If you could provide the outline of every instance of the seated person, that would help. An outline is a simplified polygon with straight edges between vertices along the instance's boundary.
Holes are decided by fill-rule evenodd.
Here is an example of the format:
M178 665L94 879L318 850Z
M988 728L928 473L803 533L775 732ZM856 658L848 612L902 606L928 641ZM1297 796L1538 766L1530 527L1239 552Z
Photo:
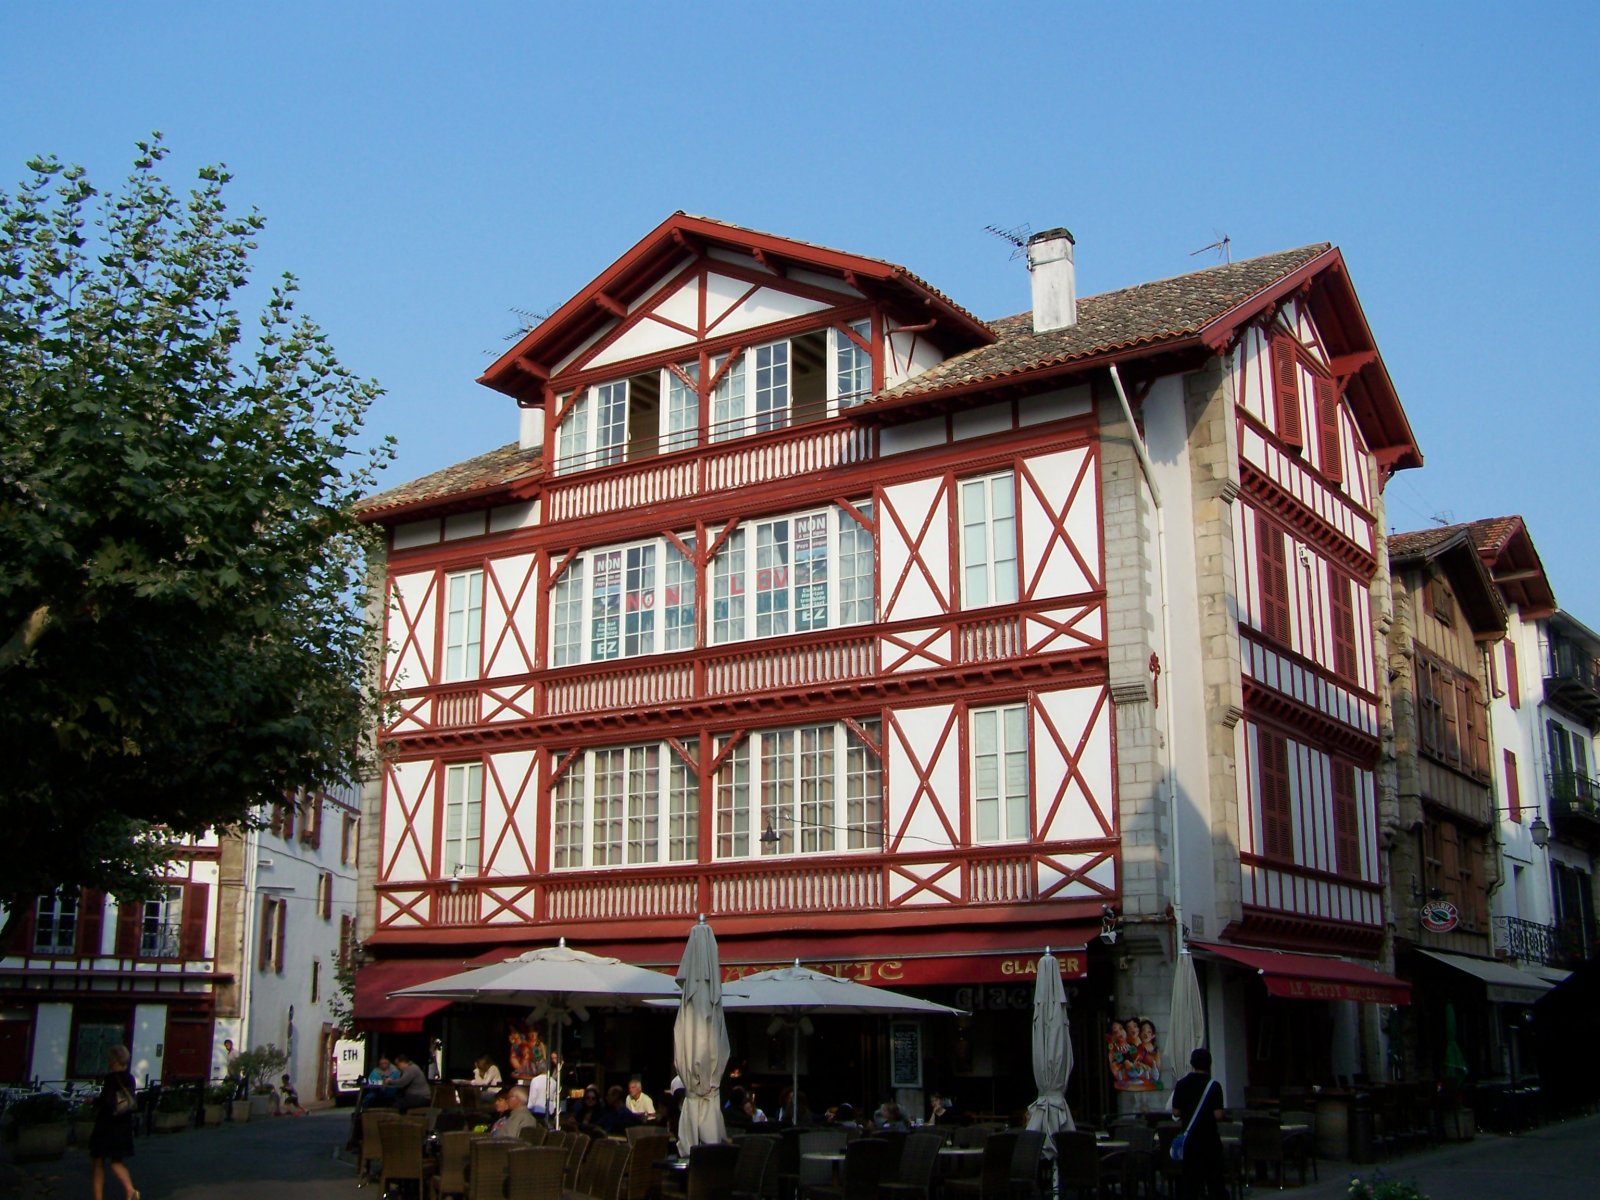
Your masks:
M493 1099L503 1085L503 1080L498 1067L490 1056L484 1055L475 1060L471 1083L480 1089L480 1098L486 1101Z
M642 1092L642 1081L635 1077L629 1080L625 1104L629 1111L640 1117L642 1121L654 1121L656 1117L656 1109L650 1096Z
M596 1125L604 1111L597 1087L591 1084L585 1087L582 1097L569 1103L568 1113L579 1128Z
M291 1082L291 1078L287 1073L281 1076L281 1084L279 1092L282 1111L297 1116L305 1116L307 1110L302 1106L298 1098L297 1092Z
M537 1121L527 1107L527 1094L525 1089L520 1086L512 1086L503 1093L506 1112L491 1125L490 1136L508 1138L518 1138L523 1130L537 1125ZM500 1105L498 1097L496 1104L497 1110Z
M829 1115L829 1124L850 1131L858 1131L862 1127L856 1120L853 1105L847 1102L836 1107Z
M744 1087L735 1085L728 1093L724 1106L723 1114L725 1125L730 1128L744 1127L750 1124L749 1108L752 1103Z
M595 1121L596 1126L608 1134L624 1134L628 1128L641 1123L641 1118L626 1107L624 1089L613 1084L606 1092L606 1106Z
M420 1068L406 1054L397 1054L394 1061L400 1072L393 1082L396 1107L403 1113L412 1109L429 1107L432 1094L431 1086Z
M892 1102L884 1102L874 1114L873 1127L878 1130L909 1131L909 1125L898 1105Z
M399 1076L399 1072L387 1057L380 1057L374 1069L368 1074L361 1102L361 1107L388 1107L395 1105L396 1095L394 1084Z

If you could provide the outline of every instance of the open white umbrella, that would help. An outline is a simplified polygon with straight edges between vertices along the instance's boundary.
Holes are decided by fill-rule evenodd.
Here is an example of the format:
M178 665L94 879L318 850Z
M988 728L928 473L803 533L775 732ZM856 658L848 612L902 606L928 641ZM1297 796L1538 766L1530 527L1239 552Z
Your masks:
M793 966L764 971L745 976L734 985L740 994L726 993L723 999L724 1010L775 1014L792 1029L792 1109L799 1096L798 1046L801 1031L810 1032L809 1016L822 1013L848 1015L965 1015L965 1011L885 989L858 983L801 966L797 958Z
M1186 1072L1192 1051L1204 1044L1204 1014L1198 981L1192 955L1186 941L1182 940L1175 965L1171 1008L1166 1046L1163 1056L1164 1076L1174 1081Z
M723 1009L720 961L715 937L702 915L698 924L692 927L676 978L681 990L678 1015L674 1027L674 1064L683 1081L686 1093L678 1124L678 1148L685 1158L696 1144L726 1141L726 1129L720 1105L720 1081L729 1061L730 1049Z
M652 998L675 997L679 992L673 980L661 973L567 947L564 937L557 946L538 949L494 963L391 992L390 996L411 996L479 1003L530 1005L536 1018L548 1017L552 1026L557 1096L560 1092L562 1026L573 1016L586 1021L589 1007L640 1007Z
M1074 1064L1069 1032L1065 992L1061 981L1059 962L1047 949L1038 962L1032 1013L1032 1062L1038 1096L1029 1106L1027 1128L1045 1133L1048 1154L1055 1154L1048 1136L1060 1130L1075 1131L1075 1124L1065 1098L1065 1090Z

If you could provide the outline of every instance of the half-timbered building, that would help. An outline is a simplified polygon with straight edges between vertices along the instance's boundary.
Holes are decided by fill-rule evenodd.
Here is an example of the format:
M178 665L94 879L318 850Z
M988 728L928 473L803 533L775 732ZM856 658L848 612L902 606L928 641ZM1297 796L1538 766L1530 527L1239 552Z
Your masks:
M1419 457L1337 250L1318 245L1078 300L1071 235L1055 229L1029 244L1033 312L985 324L904 267L677 213L496 360L481 380L522 408L520 441L369 500L362 511L388 533L387 685L398 697L387 767L370 796L357 1018L368 1028L416 1036L464 1018L388 997L398 986L560 935L643 964L672 965L696 913L713 921L729 974L793 959L950 1000L974 1015L922 1044L919 1078L977 1110L1013 1104L1027 1087L1026 1018L1032 960L1049 944L1075 982L1080 1061L1102 1063L1103 1022L1115 1014L1164 1022L1179 921L1207 958L1214 1041L1236 1083L1247 1076L1246 1030L1279 1029L1278 996L1314 995L1304 1006L1391 998L1403 985L1362 965L1383 943L1374 769L1382 713L1372 644L1383 480ZM851 1095L887 1052L874 1041L834 1041L804 1069ZM621 1027L590 1049L594 1071L641 1069ZM747 1073L784 1074L783 1049L752 1034ZM1260 997L1233 966L1280 950ZM1109 1074L1082 1070L1074 1092L1104 1108Z

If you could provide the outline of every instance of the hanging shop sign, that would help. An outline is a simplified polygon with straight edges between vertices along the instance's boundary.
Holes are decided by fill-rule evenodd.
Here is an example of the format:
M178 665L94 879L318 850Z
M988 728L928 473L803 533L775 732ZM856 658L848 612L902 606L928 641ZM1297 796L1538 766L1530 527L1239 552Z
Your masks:
M1421 907L1421 926L1428 932L1442 934L1455 930L1459 924L1459 911L1453 903L1443 900L1430 900Z

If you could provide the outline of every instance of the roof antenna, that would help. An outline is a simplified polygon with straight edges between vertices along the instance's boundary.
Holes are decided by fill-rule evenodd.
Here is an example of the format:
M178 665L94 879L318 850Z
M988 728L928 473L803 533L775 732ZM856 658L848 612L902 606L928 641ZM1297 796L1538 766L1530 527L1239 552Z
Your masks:
M992 224L984 227L986 231L1012 244L1014 249L1010 257L1013 261L1025 254L1028 241L1032 233L1031 226L1027 222L1009 229L1005 229Z
M1213 230L1217 236L1217 240L1190 253L1190 258L1210 251L1217 251L1226 263L1231 264L1231 238L1226 233L1219 230Z
M508 309L516 318L516 328L502 336L502 342L518 341L536 328L554 312L559 305L554 305L544 312L540 313L509 305ZM482 352L486 357L497 358L503 351L492 349L487 349Z
M1445 527L1453 523L1453 513L1449 510L1440 510L1431 515L1430 519L1440 526Z

